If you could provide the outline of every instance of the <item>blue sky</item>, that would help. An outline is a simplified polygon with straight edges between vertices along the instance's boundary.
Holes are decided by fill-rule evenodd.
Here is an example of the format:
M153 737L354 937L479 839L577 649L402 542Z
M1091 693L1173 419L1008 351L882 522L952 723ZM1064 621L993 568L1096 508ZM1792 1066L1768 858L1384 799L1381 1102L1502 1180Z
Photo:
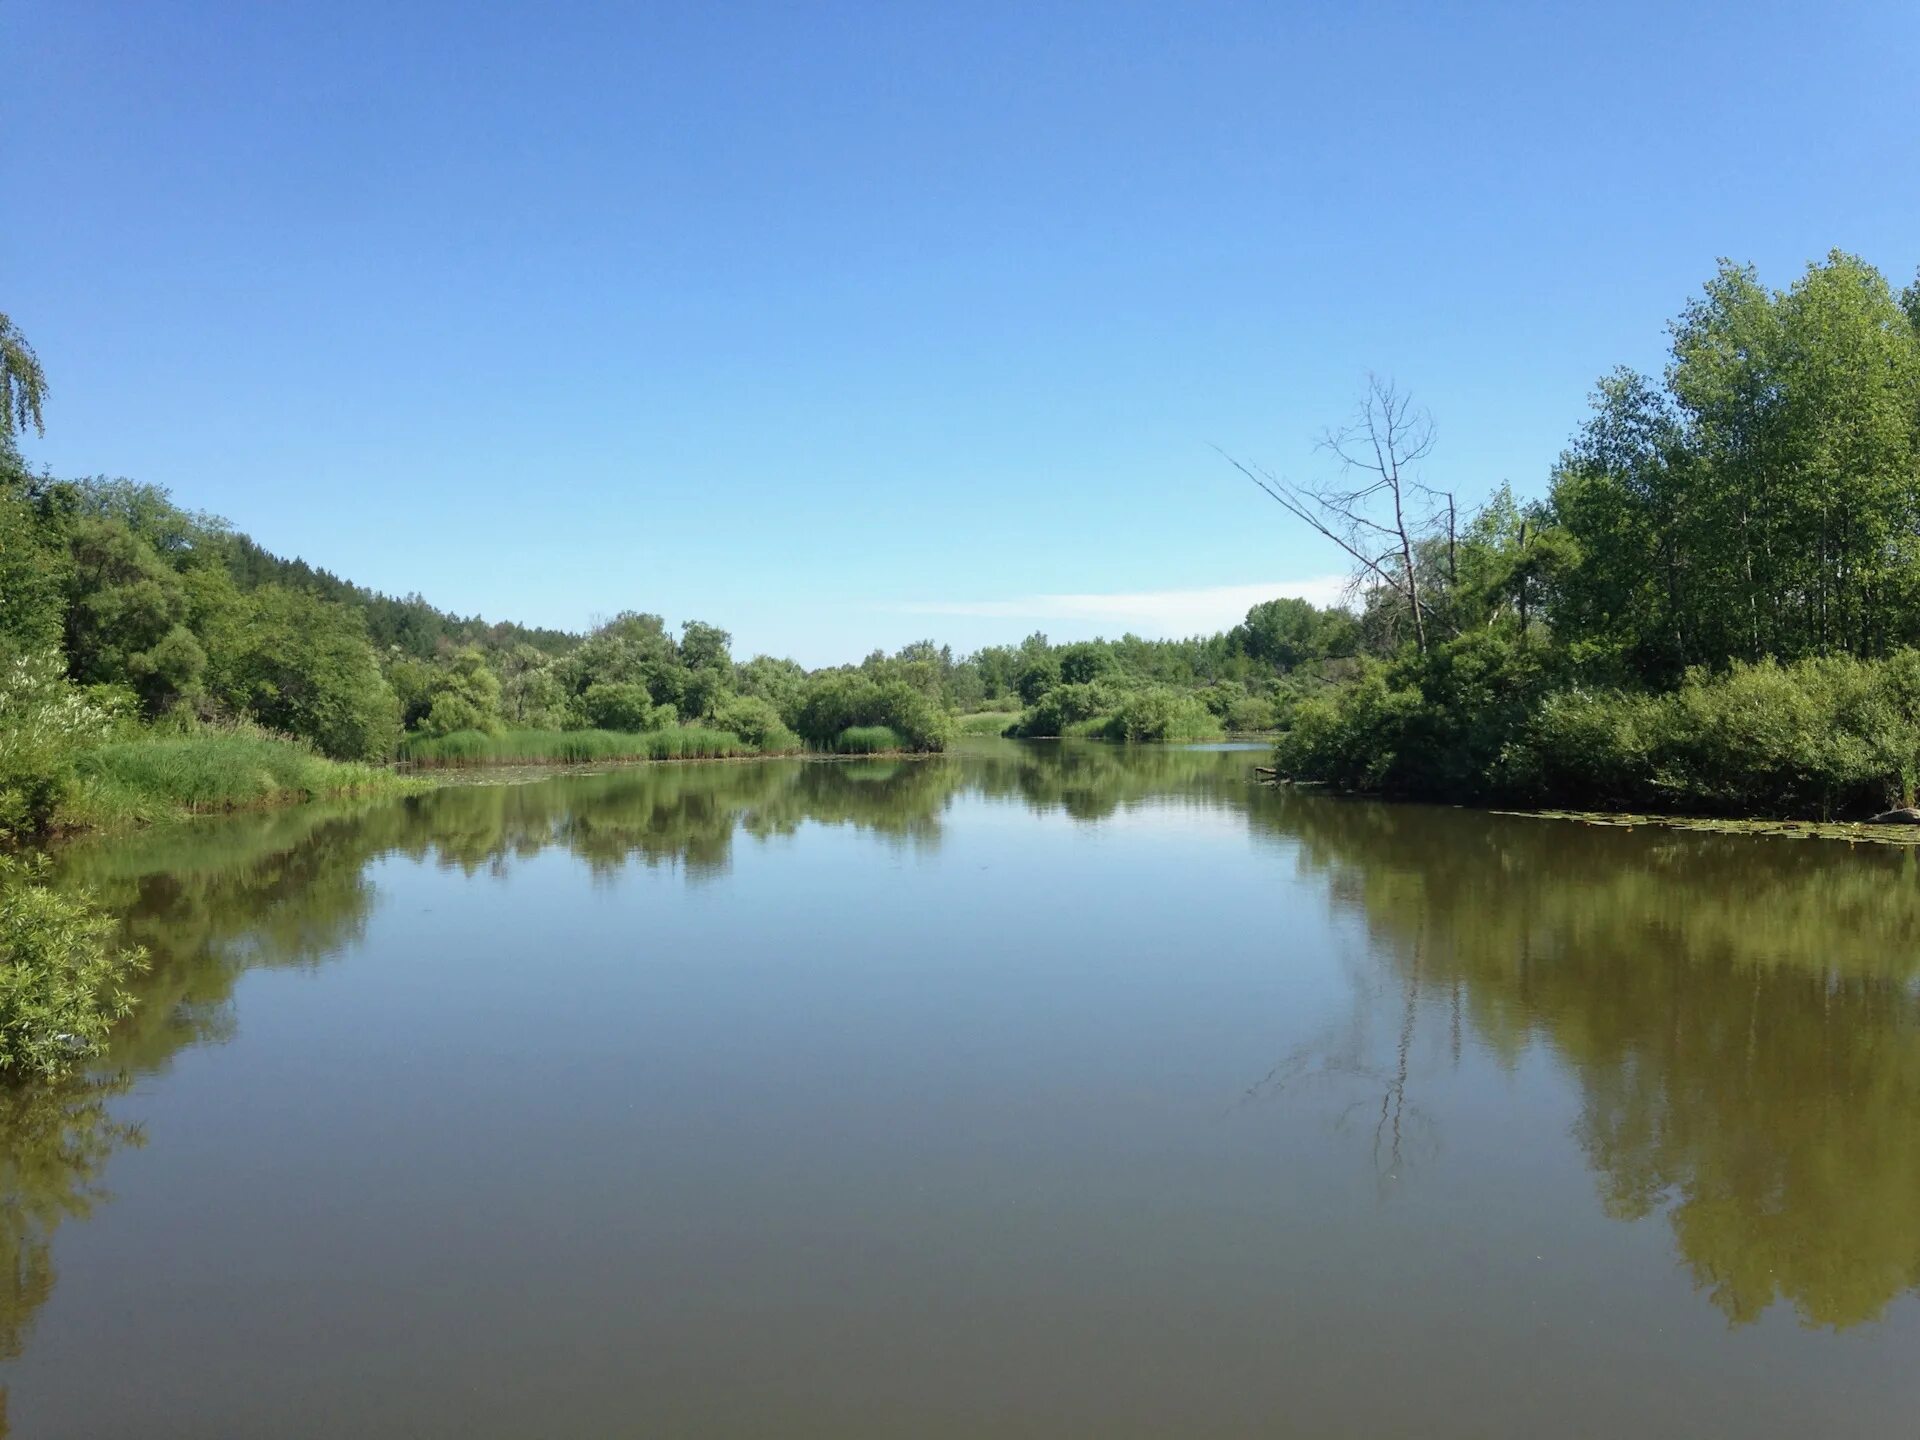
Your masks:
M1392 375L1433 411L1441 434L1428 478L1476 498L1503 480L1536 494L1604 370L1660 364L1663 325L1727 254L1780 283L1835 245L1907 279L1920 259L1920 9L1907 0L1813 5L565 4L5 0L0 304L37 345L53 384L46 436L27 449L58 473L128 474L229 518L272 548L455 610L574 627L627 607L727 624L742 654L766 649L821 664L932 633L963 648L1044 628L1054 636L1205 629L1266 589L1324 594L1340 560L1225 467L1210 441L1305 480L1325 471L1312 440L1349 410L1367 369Z

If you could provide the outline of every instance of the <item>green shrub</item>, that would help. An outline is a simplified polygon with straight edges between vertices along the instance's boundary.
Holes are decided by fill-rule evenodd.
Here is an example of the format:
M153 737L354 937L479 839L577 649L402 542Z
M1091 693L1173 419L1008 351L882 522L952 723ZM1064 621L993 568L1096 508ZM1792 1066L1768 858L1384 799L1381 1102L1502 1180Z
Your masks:
M1724 674L1690 671L1678 689L1658 697L1619 691L1572 691L1549 695L1505 766L1508 788L1529 797L1571 803L1816 816L1863 812L1912 801L1920 774L1920 652L1907 650L1879 662L1840 657L1734 665Z
M1112 708L1113 700L1106 686L1098 682L1056 684L1041 693L1022 716L1017 728L1019 735L1031 737L1054 737L1068 734L1074 724L1104 715Z
M844 669L810 676L788 723L809 744L822 749L833 749L839 736L849 728L887 727L900 739L897 748L919 751L943 750L951 731L951 719L933 699L904 679L877 679L861 671Z
M660 730L674 724L677 717L672 706L655 704L646 685L635 682L598 682L588 686L582 697L582 708L590 728L617 733L634 734Z
M768 700L750 696L725 696L714 705L712 720L714 725L737 736L748 744L768 753L799 749L799 738L783 724L778 709Z
M1533 654L1494 637L1468 637L1436 648L1425 661L1367 666L1353 683L1294 703L1275 752L1282 773L1350 788L1458 800L1495 798L1560 805L1815 817L1865 813L1912 801L1920 784L1920 650L1871 661L1842 657L1733 665L1724 672L1689 671L1677 688L1661 694L1552 685Z
M1224 721L1227 731L1241 733L1262 732L1277 729L1279 722L1279 710L1273 701L1264 697L1250 695L1233 701L1225 712Z
M1129 693L1123 697L1103 727L1107 738L1125 742L1191 741L1221 738L1224 732L1217 718L1197 696L1155 686Z
M0 842L25 837L48 828L73 782L74 763L79 752L105 735L109 718L68 681L57 653L39 650L0 662Z
M1496 633L1475 632L1388 667L1371 661L1360 666L1351 682L1294 703L1276 747L1276 765L1288 776L1327 782L1345 788L1451 800L1484 799L1501 788L1508 752L1545 696L1545 678L1536 652Z
M1655 747L1666 727L1665 704L1660 698L1623 692L1574 689L1547 694L1527 731L1503 759L1500 779L1504 790L1524 798L1551 799L1557 803L1598 807L1647 805L1659 789L1653 772Z
M1324 782L1348 789L1375 791L1396 788L1405 775L1402 755L1409 725L1425 704L1419 690L1389 683L1386 667L1372 663L1349 685L1301 700L1293 709L1289 726L1276 744L1275 763L1282 773L1294 778Z
M1243 702L1249 697L1246 687L1238 682L1229 681L1207 685L1194 692L1195 697L1217 718L1224 723L1234 706Z
M95 911L84 896L57 892L44 884L44 863L0 854L0 1078L53 1078L101 1049L113 1020L129 1010L132 1001L118 983L142 963L140 952L119 949L112 943L113 922Z

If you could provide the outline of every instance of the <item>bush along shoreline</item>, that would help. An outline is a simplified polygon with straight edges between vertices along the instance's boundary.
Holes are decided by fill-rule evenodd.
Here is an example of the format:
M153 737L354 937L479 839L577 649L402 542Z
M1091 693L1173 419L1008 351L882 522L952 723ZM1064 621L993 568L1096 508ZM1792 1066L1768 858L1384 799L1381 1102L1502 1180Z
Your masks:
M1449 803L1755 819L1864 820L1914 805L1920 786L1920 650L1904 649L1882 659L1819 657L1793 662L1736 662L1724 671L1690 670L1671 691L1586 685L1554 674L1550 657L1522 652L1495 635L1443 647L1426 659L1371 667L1357 682L1295 706L1272 756L1276 777L1357 793Z
M1373 381L1351 424L1329 442L1349 473L1318 492L1242 467L1267 495L1362 566L1363 644L1338 682L1283 704L1274 765L1280 776L1352 790L1450 802L1821 821L1873 818L1913 806L1920 783L1920 279L1899 291L1872 265L1836 250L1781 290L1765 286L1751 268L1726 262L1669 326L1669 361L1660 374L1609 373L1538 501L1519 502L1505 489L1470 516L1413 477L1433 442L1432 423L1389 384Z

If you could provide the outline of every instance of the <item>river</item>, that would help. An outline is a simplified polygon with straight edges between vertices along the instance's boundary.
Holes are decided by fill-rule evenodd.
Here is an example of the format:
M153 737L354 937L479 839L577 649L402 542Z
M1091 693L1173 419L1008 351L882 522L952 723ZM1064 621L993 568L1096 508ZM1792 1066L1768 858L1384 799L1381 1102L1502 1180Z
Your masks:
M1617 829L1292 793L1253 785L1248 751L992 741L934 760L660 765L452 786L420 797L200 821L62 851L63 879L90 886L152 959L108 1062L73 1084L0 1093L0 1382L18 1437L1048 1436L1909 1437L1920 1409L1920 878L1914 852L1825 842Z

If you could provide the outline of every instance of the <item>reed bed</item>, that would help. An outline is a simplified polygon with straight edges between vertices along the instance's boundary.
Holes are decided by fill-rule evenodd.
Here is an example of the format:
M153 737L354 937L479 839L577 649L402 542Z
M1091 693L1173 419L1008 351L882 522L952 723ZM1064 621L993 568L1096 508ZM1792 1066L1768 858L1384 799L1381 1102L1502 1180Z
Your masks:
M860 755L900 752L910 748L905 738L892 728L885 726L854 726L841 731L835 739L834 749L837 754Z
M85 750L75 758L72 789L59 814L60 824L69 828L105 828L154 822L182 813L210 813L298 801L409 788L407 782L382 766L328 760L300 741L246 730L146 736Z
M436 737L411 737L402 744L401 759L423 769L520 764L572 764L613 761L734 758L774 753L751 744L728 731L699 727L671 727L660 730L632 733L597 730L563 731L511 731L495 735L469 730Z

